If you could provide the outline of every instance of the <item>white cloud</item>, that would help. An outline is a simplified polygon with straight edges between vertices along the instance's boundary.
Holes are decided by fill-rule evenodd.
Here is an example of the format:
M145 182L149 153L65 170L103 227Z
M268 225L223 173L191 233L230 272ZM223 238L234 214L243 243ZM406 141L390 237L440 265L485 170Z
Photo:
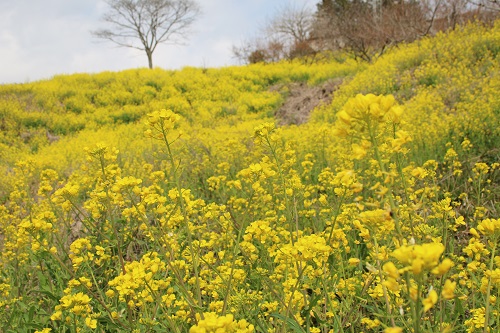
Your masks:
M117 70L147 66L147 58L141 51L117 47L110 43L100 42L91 36L90 31L103 26L100 17L106 12L107 8L103 0L17 0L15 1L0 1L0 83L19 82L47 78L58 74L80 72L97 72L107 70ZM231 47L254 34L282 5L291 2L300 5L314 0L198 0L204 12L193 27L193 33L187 41L186 45L160 45L154 55L154 64L164 68L173 69L185 66L200 66L215 67L236 64L232 56Z

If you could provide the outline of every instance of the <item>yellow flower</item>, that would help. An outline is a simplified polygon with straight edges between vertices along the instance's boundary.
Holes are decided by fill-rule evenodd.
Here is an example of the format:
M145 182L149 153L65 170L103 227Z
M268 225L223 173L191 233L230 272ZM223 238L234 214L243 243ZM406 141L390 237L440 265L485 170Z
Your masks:
M399 260L402 264L408 264L407 268L411 269L415 275L420 274L424 269L427 270L431 269L437 266L439 262L439 258L444 250L444 246L440 243L426 243L428 244L416 245L404 245L392 252L392 256Z
M424 265L424 261L420 258L416 258L412 261L411 265L411 269L413 273L413 274L417 275L421 273Z
M276 128L274 123L268 122L254 128L254 135L253 137L256 144L260 144L266 140L275 141L276 137L272 135L275 131Z
M452 282L448 279L446 280L441 293L443 297L444 298L448 300L453 299L455 296L454 291L456 287L456 282Z
M405 131L400 130L396 132L396 138L394 139L393 140L391 144L393 151L397 151L396 152L400 151L402 146L407 143L411 141L412 141L412 139L410 135Z
M351 123L352 117L344 110L342 110L337 113L337 115L338 119L345 123L346 125L350 125Z
M402 333L403 331L403 329L399 327L389 327L384 330L384 333Z
M394 292L395 292L399 291L400 287L400 286L396 279L390 277L386 280L385 280L383 284L390 290Z
M404 110L403 107L396 105L390 108L386 114L385 117L388 121L395 123L395 124L400 123L402 114Z
M489 277L491 280L491 282L493 285L500 286L500 269L498 268L494 269L496 270L487 270L485 275Z
M311 260L315 262L319 265L327 260L331 250L330 246L326 244L326 240L322 237L314 234L312 235L304 236L299 238L294 244L287 244L281 247L279 254L275 260L278 261L285 258L292 258L296 260L306 261Z
M51 315L50 319L54 321L59 320L63 319L62 318L62 311L56 311Z
M472 317L464 322L465 326L469 328L468 332L475 332L474 328L475 328L479 329L484 327L485 323L485 307L479 307L481 308L473 309L471 311Z
M164 139L164 135L174 128L175 124L179 121L181 117L177 114L170 110L163 109L148 114L148 120L146 121L146 125L150 125L151 129L145 131L145 136L158 139Z
M365 325L368 329L374 329L380 326L381 323L379 319L374 319L374 320L367 318L362 318L361 321L361 323Z
M375 227L375 228L383 226L388 222L392 221L392 219L389 211L381 209L376 209L374 210L361 212L359 215L359 218L363 224L367 227Z
M200 315L196 314L198 324L191 327L189 331L191 333L250 333L254 331L254 326L250 324L245 320L243 319L239 321L234 321L234 318L232 314L228 314L224 316L220 316L213 312L208 312L203 314L204 319L201 319Z
M448 258L446 258L436 267L432 270L432 272L433 274L441 276L447 273L451 267L453 267L454 264L452 260Z
M497 236L500 232L500 219L485 219L479 224L477 228L483 235L492 236Z
M338 122L338 129L342 129L342 127L355 128L361 129L365 128L359 124L364 123L371 123L373 121L380 123L387 121L395 123L399 123L403 111L402 107L396 105L395 99L393 95L381 96L383 95L377 96L373 94L361 95L363 94L359 94L352 98L351 98L337 114Z
M490 168L487 164L482 162L477 162L472 170L474 173L476 177L487 174Z
M421 167L416 167L411 171L411 175L415 177L420 179L424 179L428 174L427 170Z
M90 318L92 317L86 317L85 321L85 325L90 328L95 329L97 326L97 320L95 319Z
M398 279L399 277L399 272L395 265L392 262L388 262L384 264L382 268L384 272L394 279Z
M437 292L433 289L428 293L428 295L424 300L423 298L422 303L424 306L424 312L426 312L432 308L437 302L438 298L438 296Z
M45 328L41 330L42 331L36 330L35 333L48 333L52 332L52 329L50 328Z
M362 159L366 156L367 152L368 151L361 146L357 144L352 144L352 153L353 159L361 160Z
M359 264L360 260L361 259L355 258L351 258L348 260L348 264L351 266L357 266Z

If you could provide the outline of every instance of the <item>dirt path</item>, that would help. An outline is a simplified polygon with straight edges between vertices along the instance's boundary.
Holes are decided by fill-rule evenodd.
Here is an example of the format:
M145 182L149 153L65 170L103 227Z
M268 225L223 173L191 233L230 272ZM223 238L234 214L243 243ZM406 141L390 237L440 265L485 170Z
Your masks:
M299 125L307 121L312 110L321 104L327 104L331 102L334 93L342 82L341 78L340 79L330 80L321 85L312 87L307 85L306 83L293 83L289 85L287 95L283 104L278 110L275 115L280 125L289 125L294 124ZM283 87L275 87L271 90L279 90Z

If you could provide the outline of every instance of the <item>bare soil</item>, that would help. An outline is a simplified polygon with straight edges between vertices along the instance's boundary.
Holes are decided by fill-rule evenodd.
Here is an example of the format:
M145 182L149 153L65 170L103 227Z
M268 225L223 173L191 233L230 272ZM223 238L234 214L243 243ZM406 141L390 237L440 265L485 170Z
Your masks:
M287 86L288 90L285 94L285 100L282 106L277 111L275 115L280 125L290 125L292 124L299 125L308 121L311 111L321 104L328 104L331 102L334 93L338 88L342 82L341 78L340 79L330 80L318 86L308 86L307 83L293 83ZM282 91L283 86L274 86L270 89L273 91Z

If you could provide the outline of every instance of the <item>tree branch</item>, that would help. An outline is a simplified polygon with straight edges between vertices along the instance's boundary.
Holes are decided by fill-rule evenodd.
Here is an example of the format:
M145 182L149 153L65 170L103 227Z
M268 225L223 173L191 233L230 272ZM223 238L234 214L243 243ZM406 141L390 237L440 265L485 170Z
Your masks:
M109 12L103 16L103 21L107 23L110 27L109 29L101 29L91 32L93 36L110 41L120 46L138 49L146 52L150 67L152 67L151 55L159 44L169 42L173 44L177 44L186 37L189 28L200 13L199 5L193 0L108 0Z

